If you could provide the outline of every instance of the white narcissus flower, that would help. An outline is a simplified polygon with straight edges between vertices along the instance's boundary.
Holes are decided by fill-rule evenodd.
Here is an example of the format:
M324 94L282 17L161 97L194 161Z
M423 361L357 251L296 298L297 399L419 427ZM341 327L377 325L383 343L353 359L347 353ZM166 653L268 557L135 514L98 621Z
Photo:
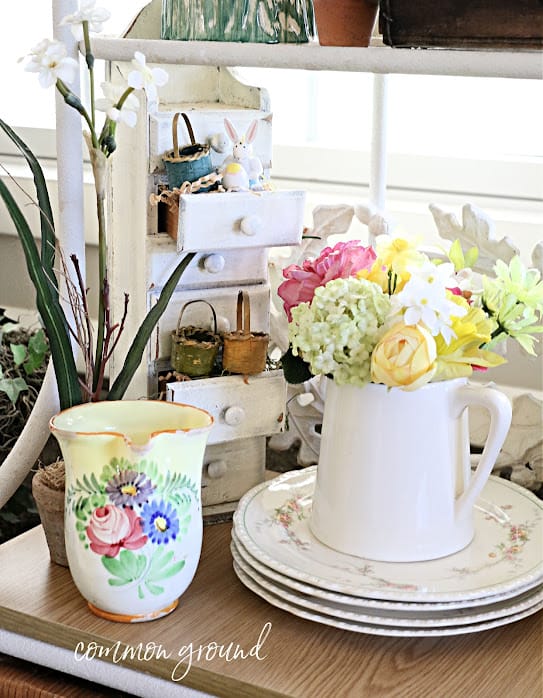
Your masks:
M403 320L405 324L411 326L422 322L429 330L433 336L441 334L447 343L456 336L451 326L453 317L462 317L466 312L465 308L459 306L447 297L447 287L454 285L451 281L455 269L452 264L435 265L430 261L419 267L399 294L392 297L392 301L395 307L403 313Z
M73 83L79 70L78 62L74 59L67 56L67 52L65 46L61 42L44 39L32 49L29 55L30 60L25 67L25 71L39 73L39 82L42 87L46 88L54 84L58 78L68 84Z
M146 57L140 52L135 52L132 62L134 70L129 73L127 81L129 86L135 89L144 89L149 100L156 103L158 97L157 88L166 84L168 80L168 73L164 70L160 68L149 68L146 64Z
M101 86L104 96L103 98L96 100L96 109L105 112L110 119L115 122L121 122L133 128L137 121L137 111L139 107L139 101L134 94L130 94L124 102L120 110L116 106L126 88L114 85L108 82L102 82Z
M60 23L61 26L70 25L72 33L78 42L83 39L83 28L82 24L84 21L88 22L89 30L96 33L101 32L102 28L102 24L110 18L110 13L107 9L99 7L95 7L96 0L82 0L81 7L79 11L63 18Z

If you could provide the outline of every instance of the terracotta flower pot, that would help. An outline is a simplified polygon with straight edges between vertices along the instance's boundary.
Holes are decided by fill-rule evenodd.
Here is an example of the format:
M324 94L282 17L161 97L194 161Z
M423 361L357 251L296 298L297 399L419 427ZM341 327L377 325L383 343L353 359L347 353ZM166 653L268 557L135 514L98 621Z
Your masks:
M325 46L368 46L375 21L378 4L377 0L313 0L319 44Z
M64 501L65 497L64 478L64 464L61 460L45 468L40 468L33 478L32 483L32 492L44 530L52 562L68 568L64 536Z

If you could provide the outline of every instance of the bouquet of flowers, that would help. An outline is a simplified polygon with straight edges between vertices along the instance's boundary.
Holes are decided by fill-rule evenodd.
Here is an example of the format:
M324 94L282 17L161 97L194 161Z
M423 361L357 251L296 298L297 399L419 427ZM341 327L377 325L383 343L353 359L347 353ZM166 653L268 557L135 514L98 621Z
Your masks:
M471 270L479 255L475 247L464 253L459 242L453 243L448 253L449 261L435 259L418 249L416 241L382 235L377 238L375 248L362 246L358 241L340 242L332 248L326 247L317 259L305 261L302 266L290 265L282 271L286 280L277 288L289 321L289 348L282 360L286 380L296 384L317 375L331 376L338 384L364 385L371 382L412 391L430 382L470 376L474 370L483 370L503 364L506 360L492 349L508 338L515 339L529 354L534 354L534 334L543 332L543 283L538 270L525 268L517 255L507 264L499 260L494 267L495 277L478 276Z

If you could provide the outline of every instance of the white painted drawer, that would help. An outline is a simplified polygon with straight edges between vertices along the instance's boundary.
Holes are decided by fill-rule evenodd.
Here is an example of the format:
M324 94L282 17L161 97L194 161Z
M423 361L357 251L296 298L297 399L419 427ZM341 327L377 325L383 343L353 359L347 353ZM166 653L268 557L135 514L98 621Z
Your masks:
M197 254L183 274L178 287L180 290L229 286L236 284L248 284L263 283L267 281L268 253L267 249L258 249L239 251L214 251L202 254ZM148 247L148 288L162 287L165 283L182 258L176 251L175 246L170 237L166 235L160 235L149 238Z
M167 385L167 399L196 406L207 410L214 417L214 423L207 443L212 444L238 439L273 434L281 431L284 423L286 392L286 383L281 370L265 372L245 378L241 376L226 376L171 383Z
M205 453L202 477L202 506L211 506L228 502L235 502L250 489L264 480L266 451L266 437L254 437L245 439L237 439L231 442L208 446Z
M214 251L218 250L296 245L300 243L303 229L305 192L300 191L236 192L189 194L180 196L177 247L178 251Z
M151 348L151 360L169 358L171 354L171 332L176 329L180 311L184 304L191 300L201 299L209 302L215 310L218 322L218 328L220 332L228 331L236 329L236 320L237 298L239 290L243 289L249 294L251 315L251 331L269 333L269 313L270 291L269 285L265 284L251 285L193 289L176 291L173 295L154 332L153 340L150 344ZM186 308L182 318L182 325L191 325L207 328L212 328L213 321L211 311L205 303L194 303ZM159 293L151 292L151 306L155 303Z

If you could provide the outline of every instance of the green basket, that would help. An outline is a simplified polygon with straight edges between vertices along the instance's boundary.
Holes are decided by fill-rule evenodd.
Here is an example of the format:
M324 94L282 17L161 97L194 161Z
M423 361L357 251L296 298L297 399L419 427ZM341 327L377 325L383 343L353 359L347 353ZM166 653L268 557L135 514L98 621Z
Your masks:
M163 157L170 189L179 188L186 182L193 182L213 171L209 145L196 143L194 133L186 113L175 113L172 123L173 151ZM179 148L178 133L178 124L179 116L183 117L191 141L191 145Z
M218 352L221 343L221 339L217 332L217 322L215 310L211 304L203 300L194 300L186 302L181 309L176 330L171 333L171 363L174 370L190 377L201 377L209 375L212 371ZM181 326L182 317L185 310L188 306L195 303L205 303L211 309L214 326L212 332L207 329L190 325L186 326Z

